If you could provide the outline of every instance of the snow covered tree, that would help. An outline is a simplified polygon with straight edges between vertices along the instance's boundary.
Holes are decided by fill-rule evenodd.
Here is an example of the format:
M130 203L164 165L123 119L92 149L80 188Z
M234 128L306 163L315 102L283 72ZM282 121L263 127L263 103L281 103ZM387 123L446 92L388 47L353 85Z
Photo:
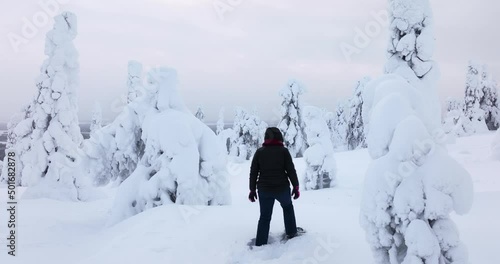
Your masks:
M228 175L226 168L224 151L217 142L216 135L211 129L196 118L192 114L184 105L177 92L177 76L176 71L168 68L160 68L155 70L154 77L157 83L158 95L153 111L148 112L141 127L143 131L142 137L145 144L144 154L135 170L119 187L113 208L111 222L115 223L133 215L154 207L169 204L204 205L222 205L230 203L230 197Z
M365 102L370 107L364 108L370 116L370 127L367 135L368 151L373 160L365 177L360 220L374 253L375 263L384 264L399 264L422 263L434 264L455 263L468 263L466 247L460 242L457 228L450 217L450 213L466 214L472 206L473 194L472 181L467 171L447 153L440 127L440 113L432 104L438 100L434 77L427 79L426 68L435 68L431 60L431 53L423 52L431 50L433 37L428 27L432 21L428 0L392 0L390 5L391 21L391 29L400 31L393 32L392 45L400 62L408 62L407 69L411 69L417 78L412 80L404 67L385 75L366 88L373 89L365 94ZM392 56L388 64L395 60Z
M305 91L302 85L296 80L291 80L280 90L279 94L282 99L281 104L281 120L278 125L278 127L283 133L285 146L288 148L292 157L301 157L304 151L307 147L305 137L304 127L301 114L302 103L300 97Z
M203 122L205 115L201 107L198 107L196 113L195 112L195 117L199 119L199 120Z
M469 62L466 79L466 83L464 103L464 107L463 111L466 118L470 120L467 131L470 134L487 131L487 125L486 127L485 117L486 113L481 107L481 101L484 95L481 83L481 78L479 70L479 66L473 62Z
M349 102L350 109L349 114L347 118L347 145L349 150L353 150L359 147L366 147L366 137L364 131L364 125L362 112L363 104L363 91L366 84L370 81L370 77L365 77L357 82L354 92L353 98Z
M138 163L144 152L145 143L142 139L142 130L141 126L147 113L154 110L157 97L157 88L158 84L153 76L155 72L150 72L147 85L140 83L136 83L136 87L141 87L141 92L129 103L125 106L123 110L112 122L91 134L90 138L84 141L83 148L86 157L85 162L84 170L86 174L93 178L95 185L103 185L112 182L120 183L128 177L136 168ZM136 74L142 77L142 72Z
M441 123L441 106L439 100L438 92L435 88L436 82L439 76L439 71L437 65L432 59L435 47L434 28L434 20L432 16L432 11L428 0L389 0L389 25L390 39L388 45L388 60L385 66L385 73L394 73L406 79L409 83L429 96L427 103L430 109L429 116L425 118L424 122L429 122L436 128L440 127Z
M348 121L348 117L347 106L345 102L338 102L335 112L334 116L333 125L333 131L332 140L334 149L341 150L347 150L347 141Z
M128 90L127 99L127 103L131 102L136 98L141 95L142 91L142 83L143 85L142 78L143 68L141 63L132 60L128 62L128 71L127 86Z
M388 54L389 58L385 68L385 73L396 73L406 79L412 84L419 79L423 79L430 73L434 66L432 59L434 49L433 22L432 14L428 0L389 0L390 16L390 39L388 47Z
M90 126L90 133L92 134L96 132L97 130L101 129L102 125L102 111L101 106L97 101L94 105L94 108L92 114L92 118Z
M224 121L224 108L221 108L219 112L219 118L217 122L216 133L217 135L221 134L224 129L225 124Z
M441 137L432 126L426 126L422 120L427 116L426 97L403 79L393 75L393 82L385 83L376 89L371 117L370 131L367 137L369 152L373 160L368 170L365 180L361 210L361 223L366 232L367 238L373 249L376 263L404 264L409 263L467 263L466 247L460 242L457 229L450 217L452 210L461 215L466 213L471 209L473 192L470 176L466 170L448 154Z
M470 61L467 67L465 94L464 102L465 102L464 108L464 112L466 116L472 119L473 113L473 109L480 105L480 101L483 96L483 92L482 90L480 77L479 66L474 62Z
M487 67L484 65L482 70L481 81L482 92L483 96L480 100L480 108L484 111L485 115L485 121L487 126L489 130L498 130L500 123L500 111L498 103L498 96L497 83L493 80L489 74Z
M335 125L335 117L336 115L332 112L328 111L324 111L324 118L325 120L330 133L330 138L332 142L332 145L335 145L333 144L334 140L334 137L333 137L335 133L334 129Z
M30 137L28 145L21 146L20 157L22 166L20 170L22 183L29 186L24 195L25 198L45 197L59 199L81 200L85 198L84 190L86 183L78 168L80 161L80 145L83 139L79 126L77 111L78 110L76 92L79 71L78 54L73 44L75 38L77 34L77 25L76 16L69 12L65 12L55 17L54 28L47 33L45 51L48 57L44 62L41 68L41 72L36 84L38 90L32 105L30 121L21 121L15 130L18 137Z
M333 145L331 141L331 135L325 119L323 111L313 106L308 106L303 109L303 115L305 126L305 130L309 147L304 153L304 157L307 167L305 173L305 190L313 190L332 187L335 185L336 173L336 163L334 157Z
M237 158L241 161L242 160L249 160L258 148L263 140L264 135L262 131L263 125L259 118L256 114L252 114L248 112L242 108L236 108L236 114L234 120L233 130L234 134L232 139L230 155Z

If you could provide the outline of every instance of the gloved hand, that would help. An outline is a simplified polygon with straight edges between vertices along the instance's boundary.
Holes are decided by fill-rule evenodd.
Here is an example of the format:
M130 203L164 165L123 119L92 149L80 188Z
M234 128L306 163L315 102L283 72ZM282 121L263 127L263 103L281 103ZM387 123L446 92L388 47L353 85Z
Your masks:
M294 200L299 198L300 196L299 186L295 186L292 191L292 195Z
M251 202L255 202L257 200L257 196L256 191L250 191L248 198Z

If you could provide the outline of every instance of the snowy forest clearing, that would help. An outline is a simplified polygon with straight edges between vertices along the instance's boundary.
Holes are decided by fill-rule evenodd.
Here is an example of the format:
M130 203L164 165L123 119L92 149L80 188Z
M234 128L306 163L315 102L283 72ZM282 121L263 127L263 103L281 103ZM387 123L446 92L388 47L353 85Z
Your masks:
M232 204L228 206L206 206L164 205L141 213L108 228L109 213L116 190L112 188L102 188L107 198L91 202L64 202L46 199L21 199L18 210L19 232L17 257L6 259L8 255L4 253L0 254L0 263L34 263L48 261L55 264L80 263L268 263L372 263L372 253L359 222L359 208L364 178L370 159L366 149L354 151L336 153L338 174L336 187L314 191L303 191L301 198L295 201L297 223L309 232L305 235L291 240L284 244L277 243L250 250L246 244L255 235L259 211L258 205L247 201L249 162L233 165L232 169L239 172L231 174L231 186ZM484 264L500 263L500 257L497 253L500 234L500 212L491 207L500 203L500 161L494 160L491 153L492 132L457 139L457 143L448 146L451 155L471 174L474 184L474 204L469 214L462 216L451 215L459 227L461 239L468 247L471 263ZM284 229L280 205L276 204L271 225L271 234L280 235ZM295 160L299 176L303 175L306 166L302 158ZM0 190L1 203L5 204L7 190L2 186ZM0 237L6 237L4 229L0 229ZM5 214L1 213L1 221L5 222ZM0 248L5 251L4 239Z

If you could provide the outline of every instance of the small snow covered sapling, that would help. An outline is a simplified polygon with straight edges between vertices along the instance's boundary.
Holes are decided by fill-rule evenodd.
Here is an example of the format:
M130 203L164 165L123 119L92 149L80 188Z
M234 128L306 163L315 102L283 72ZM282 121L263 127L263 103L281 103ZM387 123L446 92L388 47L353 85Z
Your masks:
M203 121L205 117L205 115L203 109L200 107L198 107L196 113L195 112L195 117L199 119L199 120L203 122Z
M329 130L324 117L323 111L315 107L308 106L304 108L304 115L305 131L309 147L304 153L304 157L307 167L305 173L305 189L316 189L329 188L335 186L336 174L336 164L334 156L333 144L332 144Z
M238 161L249 160L258 148L262 141L264 133L263 132L263 128L265 128L259 117L254 113L248 113L245 109L241 108L237 108L233 126L233 134L231 142L230 156L237 158Z

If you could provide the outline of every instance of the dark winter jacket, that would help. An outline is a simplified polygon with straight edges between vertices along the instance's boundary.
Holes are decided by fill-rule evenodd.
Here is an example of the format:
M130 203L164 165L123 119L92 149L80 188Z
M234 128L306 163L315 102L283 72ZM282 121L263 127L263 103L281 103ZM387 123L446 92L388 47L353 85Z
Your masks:
M282 145L283 137L278 128L268 128L266 131L265 142L262 147L257 150L253 158L250 171L250 190L254 191L258 188L259 190L276 192L288 189L291 181L293 187L300 185L299 184L295 168L290 154L287 148Z

